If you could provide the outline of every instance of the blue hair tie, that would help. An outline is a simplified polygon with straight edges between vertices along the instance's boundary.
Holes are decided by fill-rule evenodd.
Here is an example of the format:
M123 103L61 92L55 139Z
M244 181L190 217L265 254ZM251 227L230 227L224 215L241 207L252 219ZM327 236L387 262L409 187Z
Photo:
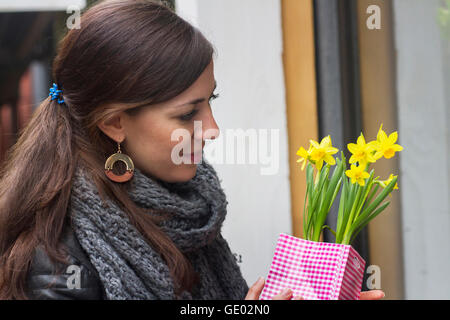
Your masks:
M53 83L53 85L50 89L49 92L50 90L49 96L53 97L50 99L53 100L57 100L58 105L59 104L63 104L64 102L64 100L62 96L62 90L59 89L57 84Z

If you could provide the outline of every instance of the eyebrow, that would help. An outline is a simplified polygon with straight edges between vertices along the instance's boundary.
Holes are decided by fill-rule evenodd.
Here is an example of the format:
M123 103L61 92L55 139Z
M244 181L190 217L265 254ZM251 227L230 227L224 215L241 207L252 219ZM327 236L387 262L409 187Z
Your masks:
M176 106L177 107L181 107L189 105L194 105L205 101L207 99L203 98L199 98L194 100L193 100L189 102ZM215 79L214 84L214 89L213 89L211 94L213 94L217 87L217 82Z

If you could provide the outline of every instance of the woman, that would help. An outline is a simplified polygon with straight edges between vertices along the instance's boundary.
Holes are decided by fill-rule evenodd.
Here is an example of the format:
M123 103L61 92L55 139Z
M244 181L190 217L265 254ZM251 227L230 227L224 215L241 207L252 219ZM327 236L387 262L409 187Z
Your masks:
M9 154L1 175L0 196L0 299L258 299L265 281L259 281L249 289L227 243L219 233L226 214L227 201L215 171L208 163L185 161L179 165L179 157L192 161L201 157L205 140L217 138L218 128L210 109L210 101L216 97L213 60L214 48L200 32L163 5L155 1L135 0L113 0L99 3L84 13L81 20L81 29L71 29L61 42L53 67L54 84L47 99L40 105ZM187 139L173 139L173 132L180 130L190 133ZM275 299L292 299L292 293L277 295ZM201 131L194 128L194 121L202 121Z

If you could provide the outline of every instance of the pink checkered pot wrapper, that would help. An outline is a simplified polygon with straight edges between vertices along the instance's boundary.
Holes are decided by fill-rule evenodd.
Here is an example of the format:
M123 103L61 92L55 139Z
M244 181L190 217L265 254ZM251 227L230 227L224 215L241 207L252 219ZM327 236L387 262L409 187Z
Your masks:
M309 241L281 233L279 237L270 269L262 292L259 300L269 300L283 289L289 287L293 292L293 296L299 295L308 300L358 300L361 291L365 262L351 245Z

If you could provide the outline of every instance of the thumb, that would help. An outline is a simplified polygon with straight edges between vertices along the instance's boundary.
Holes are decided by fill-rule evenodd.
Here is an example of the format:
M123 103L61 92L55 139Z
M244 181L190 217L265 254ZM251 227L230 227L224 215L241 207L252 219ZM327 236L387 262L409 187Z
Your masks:
M258 300L263 288L264 288L265 281L263 277L260 277L250 288L246 297L245 296L245 300Z

